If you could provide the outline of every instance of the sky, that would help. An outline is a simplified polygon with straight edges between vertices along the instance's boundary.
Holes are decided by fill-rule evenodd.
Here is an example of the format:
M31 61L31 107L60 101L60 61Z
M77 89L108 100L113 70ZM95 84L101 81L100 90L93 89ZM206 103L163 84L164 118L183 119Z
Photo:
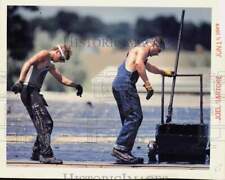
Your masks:
M135 8L127 7L121 8L123 7L72 7L42 6L38 12L34 12L30 13L29 11L25 10L20 11L21 14L28 18L41 17L45 18L46 17L54 16L59 10L62 10L70 12L75 12L82 16L91 15L100 18L103 22L107 23L111 23L126 22L133 24L136 22L137 18L142 17L146 18L151 19L160 15L163 16L169 16L173 15L174 16L179 20L181 15L182 8L156 8L146 7L140 8L142 7ZM211 9L209 8L185 8L185 21L187 22L191 22L197 24L204 22L210 23L211 21Z

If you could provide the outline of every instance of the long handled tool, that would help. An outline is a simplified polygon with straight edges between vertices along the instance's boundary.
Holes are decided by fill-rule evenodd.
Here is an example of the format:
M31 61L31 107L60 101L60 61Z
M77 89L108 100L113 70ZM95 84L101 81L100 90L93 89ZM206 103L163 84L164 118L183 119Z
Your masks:
M179 56L180 50L181 38L182 40L183 26L184 18L185 10L182 10L181 22L180 27L178 39L177 49L176 56L175 66L174 70L174 74L172 83L172 87L170 101L168 108L168 113L166 121L166 123L168 123L172 121L173 104L174 91L175 89L176 77L178 66Z

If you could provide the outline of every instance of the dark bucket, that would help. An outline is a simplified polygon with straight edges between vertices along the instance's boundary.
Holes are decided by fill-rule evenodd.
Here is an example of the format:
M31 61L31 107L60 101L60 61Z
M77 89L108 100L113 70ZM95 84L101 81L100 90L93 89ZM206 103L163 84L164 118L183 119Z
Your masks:
M156 139L158 159L159 162L180 162L199 163L204 164L206 159L206 150L208 139L208 125L204 124L165 124L161 125L157 125L156 130Z

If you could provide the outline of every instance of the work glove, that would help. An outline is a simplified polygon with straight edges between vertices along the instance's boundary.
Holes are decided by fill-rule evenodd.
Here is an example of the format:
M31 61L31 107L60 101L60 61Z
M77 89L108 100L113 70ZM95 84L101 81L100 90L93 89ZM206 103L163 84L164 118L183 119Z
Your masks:
M143 88L144 86L147 92L146 100L149 100L151 98L154 93L154 91L150 83L147 81L143 86Z
M77 96L80 96L81 97L83 92L83 88L80 84L76 84L75 87L75 88L77 91Z
M174 71L168 70L162 70L164 71L163 75L169 77L173 77L175 75Z
M23 82L22 81L18 81L20 82L16 82L12 87L11 85L11 89L10 87L11 91L13 91L15 94L20 93L21 93L21 92L23 88Z

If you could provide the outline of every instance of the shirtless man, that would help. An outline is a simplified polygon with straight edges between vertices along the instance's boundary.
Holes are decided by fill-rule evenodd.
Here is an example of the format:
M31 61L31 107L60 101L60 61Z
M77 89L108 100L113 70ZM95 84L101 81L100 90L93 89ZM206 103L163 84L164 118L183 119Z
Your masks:
M74 87L77 91L77 95L81 97L83 90L82 86L75 83L61 74L57 68L52 64L60 62L63 63L70 58L71 54L71 48L66 45L58 45L49 50L43 50L39 52L32 57L27 61L23 65L21 70L19 80L10 88L15 93L21 93L21 99L29 114L32 121L37 132L37 137L33 147L33 152L30 160L40 161L41 163L58 164L62 164L62 160L55 158L50 144L50 140L53 127L53 121L46 107L47 103L41 94L39 93L42 86L44 80L48 71L61 83L66 86Z
M117 103L119 111L122 124L122 127L112 151L112 155L117 158L118 162L120 163L135 164L144 162L144 159L140 157L134 157L131 153L135 140L138 130L143 118L142 110L139 97L137 92L136 85L135 85L139 77L140 76L144 83L147 93L146 99L149 100L154 92L146 74L146 70L152 73L156 74L160 74L166 76L173 76L173 72L169 71L163 70L153 65L148 62L148 57L158 55L165 47L164 40L160 37L154 37L144 41L140 44L129 51L125 60L120 66L118 70L117 74L113 82L112 88L114 97Z

